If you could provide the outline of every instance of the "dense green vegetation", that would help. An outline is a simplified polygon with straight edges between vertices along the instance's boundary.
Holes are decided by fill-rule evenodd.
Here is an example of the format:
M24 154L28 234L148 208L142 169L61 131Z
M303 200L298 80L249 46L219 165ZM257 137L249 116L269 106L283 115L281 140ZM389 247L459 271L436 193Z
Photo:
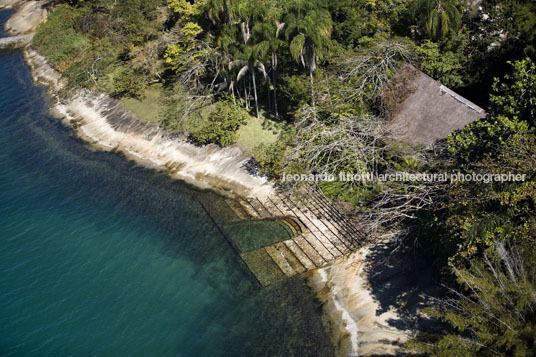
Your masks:
M412 343L418 350L434 355L480 356L499 355L532 356L536 350L536 271L535 267L536 221L535 205L536 201L536 139L534 115L536 111L536 65L529 59L513 63L512 73L499 82L495 83L488 117L469 126L461 132L449 137L449 146L454 158L453 165L465 168L467 172L504 173L506 168L513 172L521 172L527 175L525 182L496 182L489 184L474 182L463 182L449 188L442 207L437 208L436 213L440 218L435 224L439 239L428 239L428 245L437 247L442 254L440 265L448 265L460 288L451 288L448 299L441 304L440 308L429 313L445 322L447 327L441 335L420 334Z
M413 352L443 356L506 355L533 355L535 351L535 256L532 248L536 242L535 200L536 196L535 78L536 4L530 0L484 0L480 3L458 0L395 0L388 2L369 0L171 0L79 1L59 1L56 9L39 28L33 43L68 80L71 86L102 90L120 99L142 118L158 122L169 130L182 132L198 143L214 143L223 146L237 142L252 152L262 173L279 182L284 173L387 173L397 171L449 171L499 173L506 171L526 174L525 182L507 182L410 185L402 182L324 182L317 185L326 195L360 206L368 233L380 237L413 237L402 244L413 244L435 264L447 297L429 315L445 324L442 334L418 334L410 344ZM383 123L404 94L402 89L388 82L403 64L410 63L485 108L489 114L431 149L416 147L385 138L382 134Z

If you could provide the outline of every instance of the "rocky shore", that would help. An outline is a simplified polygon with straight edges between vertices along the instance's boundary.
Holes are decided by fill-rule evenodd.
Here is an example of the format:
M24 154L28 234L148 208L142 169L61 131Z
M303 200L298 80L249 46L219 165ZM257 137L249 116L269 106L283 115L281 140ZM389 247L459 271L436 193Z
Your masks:
M323 305L325 315L333 333L332 336L333 342L336 347L336 356L352 356L395 355L400 348L402 343L406 341L411 331L395 327L392 322L400 319L395 309L391 308L381 312L380 304L373 295L367 272L367 259L370 254L370 249L365 247L332 265L315 271L309 280L309 284L317 294Z
M213 189L223 194L231 196L264 198L273 192L273 186L263 177L253 175L248 172L245 166L250 157L236 146L221 148L215 145L197 146L168 133L156 125L140 121L130 113L122 109L119 102L101 93L95 93L85 90L79 90L71 94L65 99L59 99L59 94L64 86L58 73L50 67L44 58L33 49L25 49L25 57L32 70L33 77L36 82L46 85L55 101L55 114L60 116L65 123L74 128L78 136L103 150L118 151L146 166L166 170L174 177L202 188Z
M4 26L6 33L13 35L33 34L39 24L45 20L47 16L49 1L45 0L35 1L5 0L0 0L0 9L11 9L16 8L17 10L9 19Z
M0 38L0 49L15 49L24 47L31 43L33 37L32 33L28 35L21 35L2 38Z

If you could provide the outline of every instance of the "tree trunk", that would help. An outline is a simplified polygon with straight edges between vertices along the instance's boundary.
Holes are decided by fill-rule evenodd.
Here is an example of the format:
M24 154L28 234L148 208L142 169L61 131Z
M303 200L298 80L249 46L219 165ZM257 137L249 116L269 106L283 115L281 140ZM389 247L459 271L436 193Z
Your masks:
M253 85L254 96L256 109L256 115L258 119L260 119L259 114L258 100L257 96L256 81L255 77L254 70L251 70L252 81Z
M274 88L273 91L274 115L275 113L276 118L278 117L277 96L277 85L276 81L277 61L277 54L274 52L272 52L272 80Z
M232 96L233 104L237 105L236 104L235 93L234 86L232 88Z
M265 79L266 85L266 89L267 105L268 111L273 112L272 109L271 99L270 90L270 82L268 74Z
M228 4L228 0L224 0L223 4L224 6L224 11L227 23L230 27L232 25L232 21Z
M248 107L252 106L251 105L251 99L250 101L251 95L252 82L251 78L249 78L247 79L248 85L248 90L247 88L248 94Z
M243 83L244 90L244 94L246 109L249 109L249 102L247 88L247 80L244 80Z
M316 108L315 99L314 86L313 71L311 65L309 68L310 81L311 87L312 102L312 106L316 117Z

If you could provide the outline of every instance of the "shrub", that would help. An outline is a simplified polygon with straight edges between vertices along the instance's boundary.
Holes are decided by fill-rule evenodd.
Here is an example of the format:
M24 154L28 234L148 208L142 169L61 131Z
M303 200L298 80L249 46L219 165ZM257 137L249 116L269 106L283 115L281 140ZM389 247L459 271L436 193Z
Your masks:
M461 57L451 51L441 52L438 44L427 40L421 45L416 48L416 52L419 57L421 70L447 87L456 88L463 86L462 69Z
M213 143L217 144L223 147L230 145L236 142L238 138L238 130L242 124L246 122L249 114L242 108L229 101L225 100L216 103L215 108L211 113L207 120L203 121L200 126L193 130L191 133L192 138L199 142L204 144Z
M49 15L46 22L42 23L38 28L36 34L33 39L33 44L47 59L51 65L61 72L64 72L84 54L89 46L89 41L83 34L75 30L75 22L79 14L78 10L67 6L62 6Z
M259 164L261 173L273 179L280 179L283 174L285 154L287 146L283 140L280 140L272 144L268 144L262 143L253 148L253 156L256 162Z
M139 99L142 95L145 88L145 84L139 75L136 74L133 70L128 68L123 67L114 75L113 82L113 88L112 95L116 97L120 97L127 96Z

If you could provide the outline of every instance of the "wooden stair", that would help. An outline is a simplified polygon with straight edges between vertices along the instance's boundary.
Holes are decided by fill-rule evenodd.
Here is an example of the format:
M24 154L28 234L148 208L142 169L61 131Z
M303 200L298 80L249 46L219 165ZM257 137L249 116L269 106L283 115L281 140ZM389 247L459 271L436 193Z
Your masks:
M258 278L262 285L270 284L283 278L292 276L327 265L332 261L349 253L365 241L365 237L333 207L329 200L320 193L313 191L301 196L291 196L280 192L262 201L255 197L251 198L225 201L239 219L275 220L281 223L290 234L292 238L267 246L251 252L240 253L253 274Z

